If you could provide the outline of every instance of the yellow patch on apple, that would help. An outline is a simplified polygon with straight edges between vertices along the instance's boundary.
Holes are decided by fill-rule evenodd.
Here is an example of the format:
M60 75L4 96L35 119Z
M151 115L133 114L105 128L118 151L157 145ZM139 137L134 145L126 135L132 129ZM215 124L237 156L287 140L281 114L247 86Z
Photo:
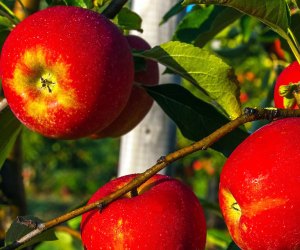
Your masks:
M41 47L35 47L25 51L18 63L16 64L12 79L10 79L9 83L16 93L22 96L23 99L26 104L24 108L32 118L36 118L41 121L42 120L49 121L51 109L60 105L63 109L74 109L76 106L76 96L73 90L69 88L67 90L64 86L69 83L69 65L65 64L60 57L55 61L49 60L49 56L47 54L47 50ZM29 99L30 97L30 101L26 101Z
M247 225L240 221L242 216L249 218L251 218L267 210L282 206L288 202L288 199L277 198L273 198L269 197L258 201L254 201L242 207L238 203L232 194L228 189L220 189L221 197L223 197L225 206L223 214L226 216L227 225L237 243L243 242L241 235L242 232L247 232Z
M240 231L238 230L240 221L240 218L242 214L242 212L241 208L231 193L228 189L221 189L220 191L222 196L224 200L224 204L228 205L225 207L226 213L223 214L227 217L229 222L228 225L232 231L235 238L238 239L240 238Z
M124 231L123 227L127 225L129 223L120 218L117 222L117 224L114 229L113 236L114 234L114 249L123 249L123 248L125 244L125 238L128 242L128 240L133 237L131 237L129 229L131 227L127 227L128 229L129 230Z

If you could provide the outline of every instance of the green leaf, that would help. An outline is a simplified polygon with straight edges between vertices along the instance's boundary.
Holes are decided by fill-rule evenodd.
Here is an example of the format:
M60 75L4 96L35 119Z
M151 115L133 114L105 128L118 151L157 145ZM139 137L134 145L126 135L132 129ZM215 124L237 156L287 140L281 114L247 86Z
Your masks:
M242 16L243 14L235 9L221 6L211 6L206 7L196 8L185 16L182 20L178 26L173 39L179 40L185 42L194 42L196 46L202 47L221 31Z
M182 11L186 9L185 8L182 4L183 0L181 0L173 6L163 17L160 23L160 25L164 24L165 23L172 17L178 14Z
M110 0L97 0L96 3L98 7L104 6L105 5L110 2L112 1Z
M21 124L15 117L9 108L5 108L0 114L0 163L0 167L2 166L4 162L11 150L14 144L17 137L21 130Z
M148 58L156 60L195 85L199 87L203 90L213 99L218 102L227 113L232 120L241 114L241 108L239 100L239 86L235 75L232 68L226 64L223 60L208 50L196 47L190 44L183 43L176 41L175 41L162 44L151 49L140 53L139 55Z
M64 0L62 1L66 2L67 5L76 6L83 8L91 8L92 6L92 1L88 0Z
M8 0L1 0L3 4L7 6L9 9L13 9L14 3L14 1Z
M208 242L212 244L221 248L221 249L225 249L232 240L229 235L227 231L228 230L221 230L214 228L209 228L207 231L207 242Z
M13 28L13 24L14 25L8 18L4 16L0 16L0 29L3 30L2 26L3 28L4 26L4 28L9 30L9 29Z
M178 25L173 37L173 40L178 40L184 42L190 43L194 41L198 36L201 31L202 24L208 19L210 15L214 8L214 6L210 6L206 8L198 7L194 7L194 9L185 16Z
M290 18L289 10L287 4L285 0L246 0L248 1L242 0L184 0L183 4L186 5L194 3L195 4L216 4L234 8L238 10L243 13L247 14L256 18L270 27L278 33L286 37L289 26Z
M291 18L291 28L292 32L295 37L295 38L299 43L300 39L300 24L299 26L300 18L300 13L298 12L294 14L293 14Z
M19 219L17 218L12 224L8 230L6 234L5 243L6 246L16 241L25 235L29 233L34 230L34 226L38 223L42 223L43 221L36 217L28 215L29 216L23 216ZM22 249L26 247L30 246L36 243L44 241L50 241L57 240L53 229L50 229L39 235L35 237L27 243L17 248L18 249Z
M56 234L58 240L54 241L51 241L43 242L34 248L36 250L73 250L77 249L78 250L82 249L83 250L82 244L80 240L73 237L68 233L61 231L57 231Z
M215 37L218 33L241 17L243 14L235 9L222 6L215 6L215 7L210 15L209 19L207 19L206 23L205 21L201 27L201 31L198 36L195 42L195 45L202 47L208 42Z
M119 26L121 29L126 30L136 30L141 32L143 31L141 27L142 21L141 17L136 13L132 11L128 8L127 7L123 7L116 17L114 19L115 24Z
M190 140L197 141L207 136L228 122L230 121L219 112L211 105L199 99L193 95L187 90L181 86L176 84L163 84L153 87L147 87L146 90L150 94L166 113L177 125L184 136ZM217 142L211 146L214 149L221 152L227 157L235 148L239 144L249 135L243 129L239 128L226 135Z
M232 241L228 247L227 250L240 250L240 248Z

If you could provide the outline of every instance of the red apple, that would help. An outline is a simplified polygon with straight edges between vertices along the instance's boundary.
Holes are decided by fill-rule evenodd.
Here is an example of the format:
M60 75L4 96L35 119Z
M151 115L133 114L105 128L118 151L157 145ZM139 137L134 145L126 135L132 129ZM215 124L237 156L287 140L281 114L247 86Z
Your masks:
M292 63L281 72L276 81L276 83L274 89L274 103L277 108L298 109L297 100L299 97L299 104L300 102L300 97L298 92L300 92L300 86L299 88L300 80L300 67L299 63L296 61Z
M40 11L30 16L20 23L10 34L4 44L1 57L2 80L4 92L10 107L18 119L29 128L46 136L59 138L72 139L89 135L111 123L120 113L127 103L131 91L133 78L133 62L130 49L125 38L114 24L103 16L93 11L76 7L58 6Z
M110 204L101 211L96 210L83 214L81 225L82 242L87 250L108 249L153 249L157 250L174 249L204 249L206 238L206 225L203 210L197 198L189 188L176 179L161 175L156 175L139 187L137 191L139 195L131 197L128 194ZM137 175L128 175L113 180L102 187L95 193L89 201L91 203L98 200L120 188L133 179Z
M297 135L300 130L300 118L288 118L275 121L263 127L252 134L236 148L227 160L220 177L219 196L220 205L226 224L233 239L241 249L248 250L292 250L300 249L300 194L299 190L300 178L300 140L297 139Z
M149 96L145 90L139 86L134 85L128 102L124 109L118 117L106 128L98 132L91 137L95 138L114 137L118 137L123 135L132 130L135 126L139 124L149 111L153 103L153 99ZM157 85L159 80L159 71L157 62L146 60L145 63L145 68L139 71L135 72L134 79L136 83L145 85L150 86ZM130 35L126 37L130 47L137 50L146 50L151 48L149 44L143 39L138 36Z

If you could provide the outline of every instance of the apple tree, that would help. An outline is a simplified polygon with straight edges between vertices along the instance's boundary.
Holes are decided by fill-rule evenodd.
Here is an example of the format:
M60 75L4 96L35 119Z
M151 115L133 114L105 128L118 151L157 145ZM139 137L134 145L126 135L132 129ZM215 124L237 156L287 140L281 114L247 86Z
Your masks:
M130 1L120 0L88 0L8 1L0 1L0 42L1 48L0 71L2 86L0 105L0 164L2 171L12 151L17 160L20 134L27 128L53 140L103 140L107 137L118 137L129 131L145 116L154 100L177 125L180 140L176 151L158 158L146 171L129 178L122 185L108 183L87 205L76 204L78 208L48 221L44 221L34 216L24 214L25 209L16 211L10 218L0 217L13 223L7 229L3 249L19 249L30 246L41 247L59 247L60 242L65 245L66 239L56 240L55 231L64 223L72 224L73 219L84 214L84 220L81 224L82 236L86 249L100 249L102 240L118 249L148 246L148 239L152 247L156 244L164 249L171 249L177 246L186 249L284 249L298 249L300 234L298 212L300 207L298 158L300 146L296 138L299 125L298 95L300 51L299 42L299 1L293 0L227 0L180 0L164 15L161 26L176 15L183 15L171 41L153 46L136 46L128 35L133 29L142 32L142 17L130 10ZM171 164L179 161L191 164L191 173L177 169L175 176L191 185L196 195L206 190L211 180L217 180L219 188L213 190L215 198L219 192L219 202L210 200L207 195L200 198L201 205L184 206L190 202L194 204L194 194L182 192L188 198L183 205L186 217L174 209L159 210L157 203L179 206L178 197L173 201L172 191L167 195L165 184L171 180L157 177L157 173ZM120 218L112 226L118 234L102 239L98 230L109 236L108 222L99 229L92 217L95 213L101 221L105 213L110 219L124 210L125 205L116 206L117 202L124 201L128 203L153 191L157 187L159 191L152 199L157 199L155 205L151 202L136 213L133 207L124 215L133 214L136 222L127 227ZM169 242L165 247L162 238L155 236L159 229L145 229L146 234L139 234L134 227L140 229L143 218L153 218L153 226L157 215L167 211L179 220L167 220ZM18 209L24 205L24 189L21 176L22 169L18 166L16 178L2 177L0 188L8 190L17 188ZM157 63L167 68L160 74L175 74L182 78L181 84L167 83L157 85L158 80ZM197 232L205 229L205 237L181 238L192 228ZM217 222L210 227L208 221L212 214L217 214ZM202 180L201 169L215 178ZM79 237L77 231L70 229L66 234ZM201 206L204 210L207 221L200 224L203 212ZM222 162L218 168L208 160ZM291 63L288 73L279 73ZM84 228L91 221L92 225L86 234ZM3 199L0 191L0 203L9 202ZM151 67L149 75L141 73ZM172 190L180 190L175 184ZM178 218L187 218L189 226L184 220ZM165 191L167 196L159 198ZM95 236L98 241L91 243ZM154 240L149 240L154 233Z

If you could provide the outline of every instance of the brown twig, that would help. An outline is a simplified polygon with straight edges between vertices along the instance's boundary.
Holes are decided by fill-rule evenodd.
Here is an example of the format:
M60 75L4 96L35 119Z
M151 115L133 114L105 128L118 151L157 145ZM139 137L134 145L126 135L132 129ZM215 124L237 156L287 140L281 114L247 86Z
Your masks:
M300 110L293 110L269 108L246 108L243 115L229 122L208 136L199 141L160 158L155 165L139 175L121 188L96 202L87 205L82 207L56 218L44 223L39 223L35 229L15 242L3 248L5 250L15 249L20 246L29 241L36 236L51 228L89 211L99 208L103 209L105 206L129 192L134 190L164 168L173 162L197 151L204 150L211 146L214 143L224 136L240 126L248 122L265 119L272 120L277 118L300 117Z

